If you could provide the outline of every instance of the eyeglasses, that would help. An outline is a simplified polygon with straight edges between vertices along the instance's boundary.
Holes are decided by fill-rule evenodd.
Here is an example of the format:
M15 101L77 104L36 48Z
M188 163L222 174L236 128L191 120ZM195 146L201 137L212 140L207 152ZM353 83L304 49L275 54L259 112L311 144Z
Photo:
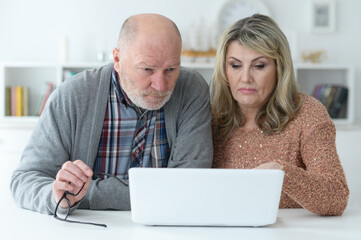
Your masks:
M68 191L65 191L63 195L58 202L55 209L54 214L54 218L58 220L67 222L72 223L86 224L98 226L104 227L108 227L107 226L106 224L101 224L97 223L89 222L76 221L67 219L69 215L71 207L71 205L70 201L67 197L67 195L76 196L81 192L85 185L85 182L84 182L80 190L75 194ZM67 214L66 212L65 218L62 218L57 215L58 208L60 204L64 199L65 199L68 205Z

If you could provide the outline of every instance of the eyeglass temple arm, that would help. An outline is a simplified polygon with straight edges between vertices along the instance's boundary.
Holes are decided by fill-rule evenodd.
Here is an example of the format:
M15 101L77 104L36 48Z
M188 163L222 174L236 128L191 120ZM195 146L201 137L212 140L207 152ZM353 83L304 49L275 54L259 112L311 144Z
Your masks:
M69 215L71 206L70 200L67 197L67 195L76 196L81 192L85 185L85 182L84 182L82 187L81 188L76 194L66 191L65 191L63 195L58 202L55 209L54 214L54 218L56 218L58 220L65 221L63 222L75 223L91 225L105 227L106 229L107 225L106 224L102 224L90 222L86 222L69 220L67 219ZM68 207L66 215L64 219L58 217L57 212L60 202L64 199L67 201Z

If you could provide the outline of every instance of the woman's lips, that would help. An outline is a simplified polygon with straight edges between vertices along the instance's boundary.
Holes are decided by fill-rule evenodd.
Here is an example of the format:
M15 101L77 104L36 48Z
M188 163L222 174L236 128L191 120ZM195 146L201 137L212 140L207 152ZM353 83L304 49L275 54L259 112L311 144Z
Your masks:
M247 94L246 95L255 93L257 90L252 88L239 88L238 91L243 94Z

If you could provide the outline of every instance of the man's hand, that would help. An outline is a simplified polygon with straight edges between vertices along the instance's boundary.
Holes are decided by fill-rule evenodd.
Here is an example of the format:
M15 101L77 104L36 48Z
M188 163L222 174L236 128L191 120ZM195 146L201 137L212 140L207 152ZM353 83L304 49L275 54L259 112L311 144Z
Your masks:
M67 195L67 197L70 201L72 207L77 201L79 201L85 196L89 186L92 178L93 172L82 160L77 160L73 162L69 161L65 162L62 167L57 174L56 179L53 183L53 193L56 204L63 195L65 191L68 191L75 194L79 192L85 181L84 187L80 193L76 196ZM60 204L60 207L64 208L68 207L67 203L64 199Z

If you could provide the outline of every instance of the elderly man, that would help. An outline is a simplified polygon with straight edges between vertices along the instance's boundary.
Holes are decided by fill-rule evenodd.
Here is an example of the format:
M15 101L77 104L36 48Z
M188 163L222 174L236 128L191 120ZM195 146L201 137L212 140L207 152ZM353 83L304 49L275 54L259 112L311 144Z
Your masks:
M48 214L54 213L57 204L65 193L72 193L67 195L72 210L78 208L130 210L128 182L128 170L132 167L182 167L187 168L210 167L213 155L210 122L211 116L208 85L198 73L180 66L181 38L177 27L169 18L155 14L140 14L129 18L124 23L120 32L117 47L113 51L114 63L94 70L82 72L64 82L53 92L28 144L25 148L18 168L14 171L11 182L11 189L15 202L21 207ZM60 201L60 207L66 209L69 204L65 201Z

